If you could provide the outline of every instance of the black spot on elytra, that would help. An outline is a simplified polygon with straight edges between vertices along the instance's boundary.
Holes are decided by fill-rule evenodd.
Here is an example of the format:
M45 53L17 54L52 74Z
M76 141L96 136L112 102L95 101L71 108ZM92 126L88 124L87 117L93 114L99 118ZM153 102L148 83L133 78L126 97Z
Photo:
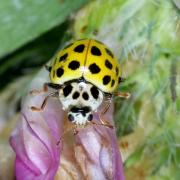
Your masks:
M89 69L92 74L96 74L100 72L101 68L100 70L99 66L94 63L90 65L89 68Z
M79 44L81 45L76 46L74 49L75 52L82 53L84 51L85 45L83 44Z
M93 87L92 86L90 90L92 95L94 99L98 99L99 93L98 89L94 86Z
M114 56L110 50L106 48L105 49L105 50L110 57L111 55L112 59Z
M79 68L80 64L78 61L74 60L70 62L68 66L71 70L75 70Z
M92 55L99 56L101 56L101 52L100 49L95 46L92 46L91 51Z
M82 95L82 97L85 99L83 100L88 100L89 98L89 96L87 92L84 92Z
M123 82L124 82L124 78L123 77L119 77L118 79L118 83Z
M71 92L73 88L70 84L64 87L66 88L63 89L63 93L66 98Z
M112 65L110 61L106 59L105 64L106 67L111 70L113 66Z
M108 75L107 75L103 77L103 84L106 85L111 81L111 77Z
M115 83L115 82L114 78L111 82L111 87L113 87Z
M56 71L57 78L58 76L60 78L64 73L64 69L60 68L59 67Z
M75 93L74 91L73 98L73 99L77 99L79 97L80 93L76 91Z
M59 61L60 62L66 60L66 59L68 55L68 53L63 54L65 55L60 56Z
M119 69L120 68L116 67L116 75L120 74L119 73Z

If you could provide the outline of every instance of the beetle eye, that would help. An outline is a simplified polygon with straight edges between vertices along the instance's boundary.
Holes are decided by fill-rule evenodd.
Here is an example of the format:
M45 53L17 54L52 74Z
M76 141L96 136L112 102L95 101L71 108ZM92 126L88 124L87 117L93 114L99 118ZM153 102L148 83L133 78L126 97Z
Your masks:
M69 121L72 121L70 122L74 121L74 116L71 114L69 114L68 117Z
M91 121L93 119L93 115L91 113L88 117L88 121Z

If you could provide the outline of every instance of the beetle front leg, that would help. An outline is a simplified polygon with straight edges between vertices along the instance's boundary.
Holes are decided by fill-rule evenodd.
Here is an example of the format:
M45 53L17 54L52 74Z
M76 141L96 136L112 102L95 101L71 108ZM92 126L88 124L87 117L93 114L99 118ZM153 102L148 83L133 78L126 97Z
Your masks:
M58 97L59 95L59 93L58 92L54 92L52 93L45 97L45 98L41 106L39 107L31 106L31 110L33 111L40 112L38 111L43 111L46 105L49 98L52 97Z
M59 140L56 144L59 145L60 143L68 132L73 131L73 135L75 136L80 132L77 130L77 126L76 125L72 127L67 129L67 130L64 131Z
M44 83L43 85L43 89L40 90L34 89L30 91L30 94L35 95L36 95L47 92L49 87L54 89L57 90L61 89L62 87L62 85L56 84L55 84L48 82L49 83Z
M113 95L119 97L125 98L127 99L132 95L130 93L126 92L125 93L121 92L114 92Z
M110 99L103 110L100 112L99 117L99 118L101 122L101 124L97 124L97 125L101 125L105 126L109 128L113 128L112 129L114 128L113 125L112 125L107 121L103 118L103 116L108 110L111 104L111 99ZM96 124L95 122L94 124Z
M115 127L109 123L109 122L102 118L104 117L100 116L99 117L99 118L102 124L100 125L103 125L109 128L113 129Z
M44 83L43 85L43 89L39 90L38 89L34 89L30 91L30 94L35 95L36 95L47 92L48 90L48 83Z

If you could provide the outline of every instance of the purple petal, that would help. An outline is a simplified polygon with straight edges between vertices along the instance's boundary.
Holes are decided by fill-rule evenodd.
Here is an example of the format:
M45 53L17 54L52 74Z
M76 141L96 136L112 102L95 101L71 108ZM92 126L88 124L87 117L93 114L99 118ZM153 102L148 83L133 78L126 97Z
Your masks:
M105 180L103 179L124 180L122 163L116 137L115 130L102 125L97 125L89 124L87 127L80 129L78 134L74 136L63 135L63 139L58 147L57 143L62 137L64 125L68 123L65 113L62 108L58 99L49 99L45 108L42 112L32 112L29 106L35 106L39 107L42 103L46 95L40 95L36 96L27 96L23 103L22 114L22 118L16 128L13 132L10 139L10 143L16 154L15 167L16 180L26 179L30 180L35 179L39 180L44 179L50 180L55 178L63 180L64 179L98 179ZM113 107L112 105L102 118L112 124L113 124ZM97 113L95 113L93 122L100 124L100 121ZM44 84L41 82L36 82L33 84Z
M64 139L63 144L63 148L61 154L61 159L60 166L58 170L58 179L71 179L73 175L74 179L99 179L103 180L107 179L120 180L124 180L123 168L120 153L118 147L115 131L114 129L109 128L102 125L94 125L91 124L86 127L82 129L79 129L79 133L75 136L73 142L66 143L68 139ZM102 117L112 124L112 113L113 109L111 105L109 111ZM94 121L99 124L100 122L97 115L93 116L97 118Z
M18 179L32 179L36 178L37 179L53 179L56 173L57 169L59 165L60 155L60 148L57 144L62 133L64 114L60 105L57 100L49 100L49 101L45 109L41 112L32 112L26 102L24 104L23 112L22 116L22 120L12 134L10 140L11 145L16 153L15 170L17 180ZM39 96L35 96L32 103L38 102L42 102L43 97ZM29 98L25 101L29 102Z
M81 131L77 136L77 144L75 145L82 146L89 160L85 162L86 166L87 171L88 169L87 175L89 179L109 179L120 180L124 180L124 178L122 162L120 154L118 147L115 131L116 130L100 125L94 125L92 126L87 128ZM104 119L110 123L113 124L112 119L112 105L111 107L107 113L103 116L103 120ZM99 119L98 118L94 120L96 121L95 122L99 123Z

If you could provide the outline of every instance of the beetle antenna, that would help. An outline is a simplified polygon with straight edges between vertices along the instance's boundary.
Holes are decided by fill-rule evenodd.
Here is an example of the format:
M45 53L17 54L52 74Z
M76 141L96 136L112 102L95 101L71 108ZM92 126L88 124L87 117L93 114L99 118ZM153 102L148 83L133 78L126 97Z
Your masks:
M64 137L68 132L73 131L73 134L76 135L78 134L78 131L76 126L71 128L70 128L64 131L58 142L56 143L58 147L61 141L62 141Z

